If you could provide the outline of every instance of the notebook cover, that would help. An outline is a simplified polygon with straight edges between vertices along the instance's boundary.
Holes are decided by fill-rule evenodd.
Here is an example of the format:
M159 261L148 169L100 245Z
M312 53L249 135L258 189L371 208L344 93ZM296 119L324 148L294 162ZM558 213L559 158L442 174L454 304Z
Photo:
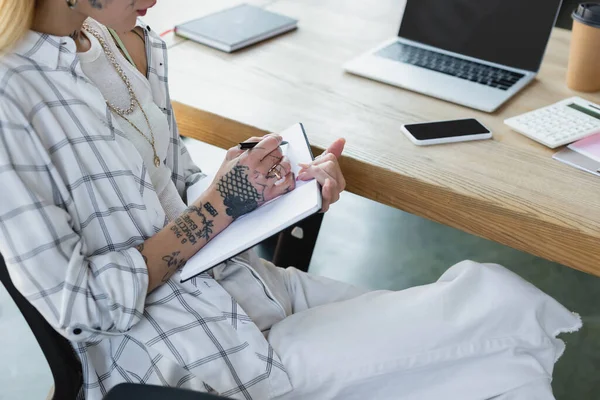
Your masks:
M176 33L199 41L206 39L205 44L211 45L211 42L222 44L233 49L242 43L251 41L256 38L267 39L270 32L278 33L288 26L295 27L297 20L247 4L240 5L176 26Z

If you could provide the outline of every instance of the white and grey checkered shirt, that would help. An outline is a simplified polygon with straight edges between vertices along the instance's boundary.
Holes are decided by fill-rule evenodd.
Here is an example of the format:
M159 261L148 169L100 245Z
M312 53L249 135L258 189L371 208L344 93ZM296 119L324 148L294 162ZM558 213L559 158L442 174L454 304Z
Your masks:
M167 221L140 155L123 134L98 88L83 74L72 39L30 32L13 52L0 59L0 249L16 287L40 312L54 328L71 341L82 362L84 377L83 395L89 399L100 399L111 387L121 382L137 382L216 391L228 397L248 399L268 399L291 390L290 381L278 358L260 331L225 290L206 274L186 283L179 283L178 275L147 296L148 272L142 256L134 247L163 228ZM166 46L149 28L142 25L146 35L149 80L155 102L168 117L170 128L169 152L163 162L173 171L172 179L183 198L186 187L203 176L179 138L168 93Z

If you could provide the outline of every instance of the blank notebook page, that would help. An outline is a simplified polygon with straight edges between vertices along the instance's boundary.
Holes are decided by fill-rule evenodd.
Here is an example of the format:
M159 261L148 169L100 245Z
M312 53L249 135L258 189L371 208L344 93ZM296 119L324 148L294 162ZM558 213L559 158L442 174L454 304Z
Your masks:
M321 197L320 188L316 180L305 182L297 180L295 190L267 203L250 213L239 218L222 232L214 238L187 262L181 273L181 280L185 281L205 271L254 246L262 241L313 214L321 210ZM281 133L282 138L289 143L285 152L291 163L293 172L297 175L300 168L297 163L310 163L313 159L302 125L298 124ZM213 179L209 176L187 190L188 205L194 202L204 191Z

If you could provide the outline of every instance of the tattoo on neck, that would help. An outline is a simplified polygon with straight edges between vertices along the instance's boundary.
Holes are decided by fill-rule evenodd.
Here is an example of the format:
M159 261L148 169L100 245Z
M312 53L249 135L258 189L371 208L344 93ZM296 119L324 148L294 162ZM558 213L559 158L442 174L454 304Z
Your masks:
M102 1L100 0L88 0L91 6L96 9L102 9L103 7Z
M223 199L227 214L235 219L256 209L264 200L264 195L255 188L248 178L248 166L236 165L233 169L220 179L217 188Z
M204 204L204 207L209 214L214 217L216 217L218 214L217 210L208 202Z

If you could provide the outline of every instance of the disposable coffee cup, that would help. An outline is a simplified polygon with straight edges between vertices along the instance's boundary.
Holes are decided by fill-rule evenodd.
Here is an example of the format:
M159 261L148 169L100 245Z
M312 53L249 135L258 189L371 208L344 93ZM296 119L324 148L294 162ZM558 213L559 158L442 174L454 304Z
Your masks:
M600 3L581 3L572 15L574 21L573 25L572 38L569 61L567 76L567 83L570 88L577 91L586 92L591 92L600 91Z

